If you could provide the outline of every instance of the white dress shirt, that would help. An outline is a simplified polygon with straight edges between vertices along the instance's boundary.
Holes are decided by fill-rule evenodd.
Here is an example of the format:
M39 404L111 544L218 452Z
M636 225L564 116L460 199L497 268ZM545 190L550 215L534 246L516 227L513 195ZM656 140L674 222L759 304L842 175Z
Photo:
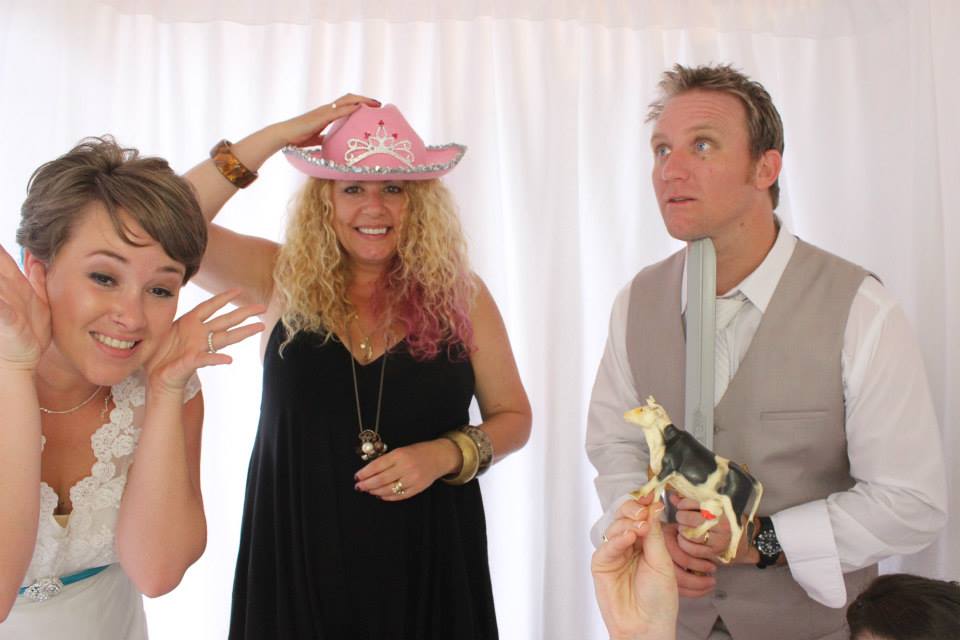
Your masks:
M903 311L878 281L868 276L860 286L852 303L845 331L841 359L845 403L847 454L855 484L851 489L774 513L771 518L794 579L815 601L837 609L847 602L842 573L869 566L891 555L917 552L931 543L946 521L946 483L939 430L919 349ZM617 296L612 310L609 335L594 385L588 417L586 444L588 456L598 471L596 486L605 512L590 534L596 546L629 492L646 483L646 450L641 430L623 421L623 412L642 403L635 388L625 346L630 288L629 283ZM726 327L718 330L717 342L726 342L730 356L726 366L716 372L718 401L743 359L795 247L797 238L782 228L773 247L759 267L723 298L744 296L746 300ZM686 308L685 285L681 300Z

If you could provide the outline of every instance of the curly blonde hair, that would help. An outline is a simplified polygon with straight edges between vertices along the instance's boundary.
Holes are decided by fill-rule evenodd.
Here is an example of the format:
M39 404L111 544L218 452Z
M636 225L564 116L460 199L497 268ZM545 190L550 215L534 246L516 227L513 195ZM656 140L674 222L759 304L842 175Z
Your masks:
M465 357L473 348L473 333L470 314L479 286L469 267L466 244L451 194L438 179L424 181L404 181L407 215L399 227L397 252L378 287L375 308L386 327L398 320L405 328L407 349L417 360L434 359L444 348L451 357ZM333 227L334 207L332 199L333 181L310 179L296 198L287 230L286 241L280 250L274 271L274 280L282 302L281 320L286 330L285 346L301 331L325 333L328 340L334 331L344 331L355 311L346 294L350 278L349 263Z

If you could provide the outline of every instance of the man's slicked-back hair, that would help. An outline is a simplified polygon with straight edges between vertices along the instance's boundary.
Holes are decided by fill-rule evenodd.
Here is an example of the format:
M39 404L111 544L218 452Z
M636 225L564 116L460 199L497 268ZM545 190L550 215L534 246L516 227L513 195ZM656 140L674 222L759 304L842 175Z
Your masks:
M766 151L775 150L782 154L784 150L784 136L782 120L769 94L764 87L729 64L691 67L675 64L673 68L664 72L658 86L660 94L656 100L650 103L646 122L658 120L670 98L693 90L714 91L729 94L739 99L745 108L751 156L756 160ZM777 180L769 188L773 209L779 204L779 185Z

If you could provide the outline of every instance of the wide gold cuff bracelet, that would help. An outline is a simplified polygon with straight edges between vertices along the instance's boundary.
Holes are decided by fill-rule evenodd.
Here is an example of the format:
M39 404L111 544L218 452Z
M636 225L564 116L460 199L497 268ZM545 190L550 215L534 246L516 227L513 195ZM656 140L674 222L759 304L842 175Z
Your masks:
M480 455L477 445L471 437L459 430L454 430L444 433L442 437L450 440L456 444L460 450L462 455L462 464L458 474L451 474L442 478L445 483L453 485L462 485L474 479L479 469L480 463Z

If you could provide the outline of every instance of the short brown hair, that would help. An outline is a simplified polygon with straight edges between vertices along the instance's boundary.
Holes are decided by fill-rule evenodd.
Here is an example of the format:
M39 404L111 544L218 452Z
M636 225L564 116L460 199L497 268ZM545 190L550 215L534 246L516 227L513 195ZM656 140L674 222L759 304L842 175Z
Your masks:
M877 577L848 607L846 617L852 639L856 640L863 634L899 640L955 640L960 637L960 584L908 574L890 574Z
M782 120L769 94L763 86L730 65L687 67L676 63L671 70L665 71L658 85L660 96L650 104L646 122L653 121L659 118L668 100L683 93L694 90L717 91L738 97L746 110L746 119L751 155L756 160L767 150L775 150L782 154L784 149L784 136ZM773 209L779 204L779 185L777 179L769 189Z
M21 208L21 220L16 236L17 242L39 259L49 263L69 238L73 226L90 203L99 202L104 205L118 235L127 243L135 245L119 213L122 208L158 243L170 257L185 266L184 283L198 270L207 242L207 229L196 197L189 183L173 171L165 159L154 157L141 157L138 149L121 147L111 136L87 138L61 157L41 165L32 175L27 185L27 196Z

